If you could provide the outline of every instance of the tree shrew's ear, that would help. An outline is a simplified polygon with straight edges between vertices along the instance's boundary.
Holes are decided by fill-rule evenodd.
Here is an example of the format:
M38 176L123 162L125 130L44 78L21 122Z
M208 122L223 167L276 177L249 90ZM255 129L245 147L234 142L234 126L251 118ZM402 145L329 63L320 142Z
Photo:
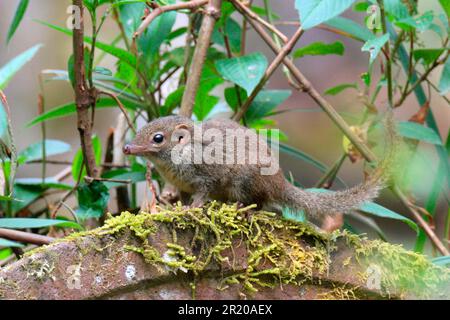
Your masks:
M175 128L172 135L172 141L176 142L180 144L184 144L188 143L191 139L191 133L187 124L180 124L175 127Z

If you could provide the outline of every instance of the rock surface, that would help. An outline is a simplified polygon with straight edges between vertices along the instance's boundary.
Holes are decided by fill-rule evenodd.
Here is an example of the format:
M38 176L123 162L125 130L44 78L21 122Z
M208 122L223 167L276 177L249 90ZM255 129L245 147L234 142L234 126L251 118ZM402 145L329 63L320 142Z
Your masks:
M105 227L69 238L39 249L0 271L0 299L377 299L407 297L416 297L416 291L410 291L411 284L401 284L402 277L385 279L388 264L396 268L396 263L380 263L375 265L361 261L370 256L377 257L382 251L380 246L369 246L366 252L353 237L339 236L325 240L307 229L301 229L294 224L269 215L260 218L259 213L242 210L233 215L237 208L216 206L212 209L187 213L181 207L175 212L163 212L157 215L142 214L135 216L125 212L121 217L109 219ZM436 289L441 298L448 298L449 279L447 271L436 269L440 275L435 275L435 267L430 264L413 271L426 280L434 281L438 276L436 283L426 283L423 287ZM413 257L412 265L424 264L422 260L403 250L393 252L397 260L403 254L407 262ZM434 277L428 278L423 272L429 273ZM421 285L415 282L411 286Z

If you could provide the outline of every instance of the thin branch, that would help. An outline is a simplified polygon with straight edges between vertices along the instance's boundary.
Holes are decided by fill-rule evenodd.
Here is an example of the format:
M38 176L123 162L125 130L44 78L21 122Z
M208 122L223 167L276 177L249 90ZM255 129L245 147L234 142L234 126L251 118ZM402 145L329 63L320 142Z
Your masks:
M278 67L289 54L293 49L295 45L303 33L303 29L300 27L296 32L289 42L278 52L277 56L270 65L266 71L263 77L251 94L233 118L235 121L240 121L244 116L251 104Z
M78 7L80 10L80 27L73 30L74 71L75 84L74 86L77 115L77 125L80 137L83 156L86 167L87 174L94 177L98 174L95 161L95 156L92 143L92 120L89 116L89 110L91 107L95 108L96 97L95 88L88 89L86 81L86 73L84 59L84 22L83 13L84 9L82 0L73 0L73 5Z
M84 178L86 182L91 183L94 181L106 182L121 183L128 184L132 183L132 180L128 179L127 180L121 179L117 179L99 178L95 178L86 176L85 178Z
M415 219L419 224L433 243L438 250L444 255L450 255L450 252L443 244L432 229L417 210L415 207L400 190L397 186L394 189L396 193L400 198L404 204L406 204L410 211L413 215Z
M256 21L265 27L273 33L282 41L283 41L286 45L289 40L286 36L275 27L274 26L263 19L258 15L255 13L245 5L238 0L232 0L233 4L240 7L243 12L245 12L246 16Z
M103 91L100 91L97 93L101 94L106 95L110 97L115 100L121 111L125 117L129 126L135 135L137 132L131 120L128 115L127 110L126 112L125 108L120 100L115 94Z
M4 229L0 228L0 237L19 242L21 242L39 245L47 245L54 241L55 239L51 237L21 231L8 229Z
M405 91L396 103L395 102L395 107L402 105L405 100L420 84L428 79L428 77L433 70L440 65L444 64L448 58L450 53L448 50L446 54L442 59L436 59L433 63L420 77L406 92Z
M156 7L143 21L136 31L133 36L133 40L140 36L151 23L155 19L160 15L166 12L184 9L188 9L192 10L198 8L207 4L210 0L192 0L194 1L185 2L169 5Z
M187 117L191 117L196 96L199 85L204 63L205 62L212 35L216 21L220 16L222 0L210 0L209 4L205 8L205 13L200 30L196 48L190 68L184 94L182 100L180 114Z
M392 59L390 51L390 41L388 40L384 46L384 50L386 58L386 68L385 75L387 80L388 100L390 108L393 108L393 92L392 69ZM377 0L380 9L381 15L381 22L383 34L386 34L387 30L386 17L383 0Z

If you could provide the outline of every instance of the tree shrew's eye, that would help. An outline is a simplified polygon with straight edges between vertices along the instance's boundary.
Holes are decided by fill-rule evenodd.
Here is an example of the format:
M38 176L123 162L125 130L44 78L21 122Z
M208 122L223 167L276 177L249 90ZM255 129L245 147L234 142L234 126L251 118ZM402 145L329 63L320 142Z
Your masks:
M153 138L153 141L156 143L162 143L164 139L164 138L163 134L155 134Z

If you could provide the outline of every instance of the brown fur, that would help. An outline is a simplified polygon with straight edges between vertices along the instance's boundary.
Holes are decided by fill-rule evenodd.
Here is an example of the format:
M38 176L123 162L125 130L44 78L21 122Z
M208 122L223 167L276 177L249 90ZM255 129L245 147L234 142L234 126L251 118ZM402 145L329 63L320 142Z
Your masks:
M157 169L163 177L181 191L193 195L193 206L199 206L208 200L213 200L237 202L247 205L256 204L261 208L280 210L282 206L290 208L295 211L304 210L308 215L317 217L339 213L346 213L377 197L379 190L383 187L389 163L386 159L367 181L355 187L342 191L326 193L318 193L299 189L288 182L280 169L273 175L262 175L260 169L266 165L259 162L255 164L195 164L187 163L175 164L171 158L171 152L174 147L180 144L191 146L195 138L187 142L184 136L171 142L170 137L180 129L186 130L193 134L194 126L202 126L203 130L211 128L217 129L224 133L226 129L241 130L250 136L257 134L233 121L224 119L209 120L197 125L190 119L179 116L169 116L152 121L139 131L135 139L123 150L128 154L144 156L154 163ZM157 144L153 142L153 136L158 133L163 134L165 138L163 143ZM388 124L388 132L392 132L393 121ZM246 153L252 152L246 143ZM209 145L210 141L203 141L204 146Z

